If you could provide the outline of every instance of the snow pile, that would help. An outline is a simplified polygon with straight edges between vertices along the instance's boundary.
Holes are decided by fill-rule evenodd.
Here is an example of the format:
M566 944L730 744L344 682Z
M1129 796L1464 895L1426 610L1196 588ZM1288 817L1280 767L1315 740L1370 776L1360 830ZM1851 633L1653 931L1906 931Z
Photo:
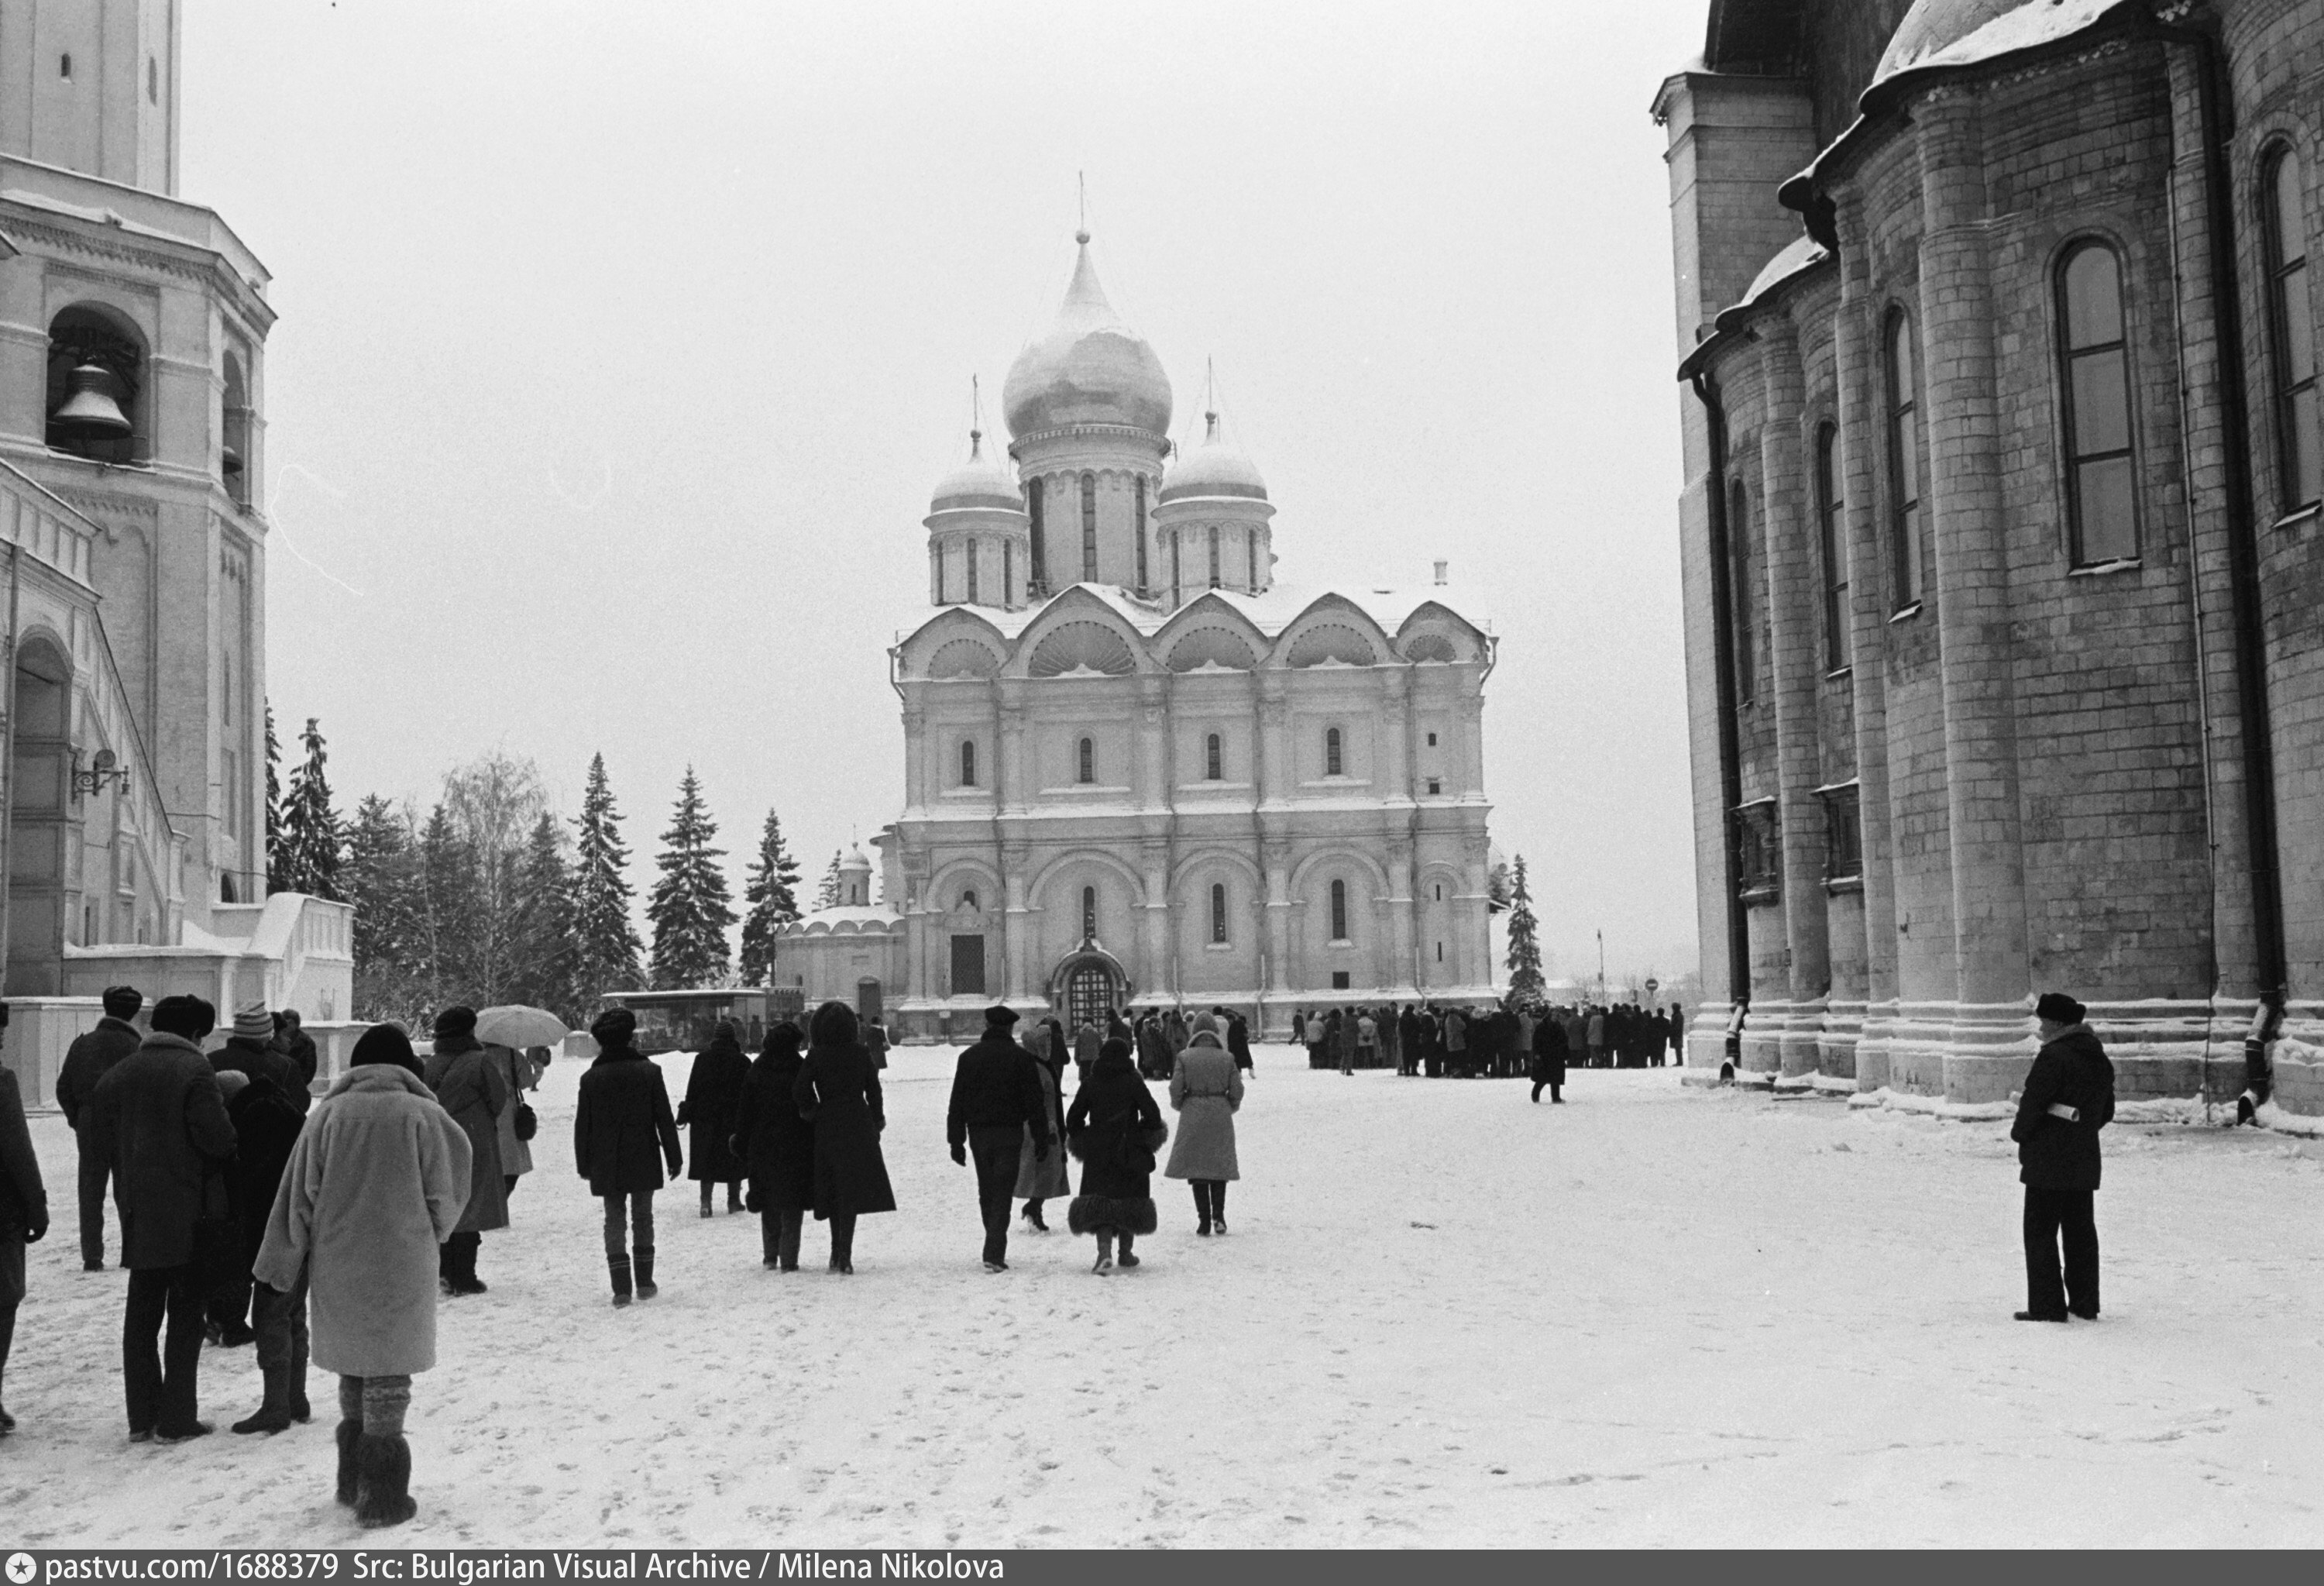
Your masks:
M2015 1100L1978 1103L1953 1102L1941 1096L1926 1095L1883 1087L1868 1092L1857 1092L1849 1098L1851 1109L1882 1109L1924 1115L1957 1121L1978 1121L2013 1119L2017 1107Z
M270 1439L218 1434L177 1449L126 1444L117 1367L122 1274L81 1274L72 1231L73 1149L60 1118L32 1123L59 1222L35 1247L5 1394L22 1429L0 1445L0 1506L12 1545L816 1546L2278 1545L2323 1545L2324 1225L2324 1148L2255 1131L2140 1125L2107 1131L2104 1322L2024 1328L2015 1155L2002 1127L1884 1108L1798 1107L1754 1092L1680 1090L1682 1070L1573 1071L1563 1106L1528 1105L1526 1083L1313 1072L1288 1048L1259 1048L1224 1239L1197 1240L1185 1186L1156 1178L1162 1222L1137 1273L1093 1277L1089 1240L1017 1236L1006 1275L981 1271L973 1176L946 1159L942 1130L954 1052L908 1047L890 1055L885 1148L902 1212L864 1220L853 1278L825 1273L825 1233L811 1229L802 1274L763 1273L753 1219L696 1217L691 1184L659 1197L659 1297L619 1313L609 1307L597 1204L570 1171L571 1094L582 1065L559 1058L540 1096L539 1167L512 1195L513 1228L484 1240L484 1296L444 1305L438 1369L416 1379L410 1423L419 1521L368 1539L332 1500L331 1383L314 1375L318 1422ZM203 1414L231 1421L259 1402L248 1350L205 1353ZM2254 1213L2249 1240L2220 1238L2225 1208ZM661 1060L678 1093L686 1059Z

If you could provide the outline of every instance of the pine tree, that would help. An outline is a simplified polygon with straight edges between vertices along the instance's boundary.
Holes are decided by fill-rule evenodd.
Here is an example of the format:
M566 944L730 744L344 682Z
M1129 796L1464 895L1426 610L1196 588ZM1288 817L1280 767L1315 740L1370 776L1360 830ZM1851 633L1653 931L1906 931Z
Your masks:
M620 835L620 824L601 752L592 758L581 813L575 820L577 836L573 877L574 993L576 1011L588 1012L608 991L635 989L641 978L639 962L643 945L630 917L632 890L624 873L631 856Z
M742 934L739 968L742 984L761 987L768 982L774 956L776 936L781 927L800 917L796 895L800 874L796 860L788 853L782 839L777 812L768 811L757 858L746 881L745 901L750 906Z
M1526 861L1521 854L1516 860L1511 890L1507 965L1509 974L1508 999L1512 1005L1535 1005L1545 1000L1546 987L1528 884Z
M570 1025L580 1016L573 986L576 958L571 872L564 853L564 834L556 817L545 810L538 816L517 872L512 936L516 957L507 992L512 1000L555 1011Z
M279 844L282 855L279 876L270 873L270 890L295 891L327 899L340 899L338 878L344 837L341 823L333 809L326 771L327 752L317 718L309 718L300 741L307 758L291 776L280 816Z
M689 765L682 780L671 828L662 834L663 849L657 861L660 875L653 888L646 912L653 927L651 965L654 988L675 991L724 983L731 964L726 931L736 921L727 881L717 862L725 852L709 845L717 829L703 803L697 778Z
M272 713L271 701L266 702L264 715L266 779L265 789L265 837L268 873L267 894L292 890L285 879L287 868L287 855L281 831L281 795L279 774L281 746Z
M339 876L343 898L353 906L354 999L351 1017L360 1019L412 1019L420 1007L427 977L419 952L422 936L418 859L410 842L409 817L375 794L364 797L346 831L346 845Z
M841 876L842 853L836 849L819 884L815 906L818 911L837 907L841 895Z

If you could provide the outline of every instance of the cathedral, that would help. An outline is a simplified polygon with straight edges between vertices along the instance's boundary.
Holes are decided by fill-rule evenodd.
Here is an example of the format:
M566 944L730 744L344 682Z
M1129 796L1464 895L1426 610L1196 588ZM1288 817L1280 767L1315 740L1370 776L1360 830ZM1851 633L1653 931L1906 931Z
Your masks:
M66 1042L98 1018L97 992L113 983L204 995L223 1010L255 1000L301 1010L327 1052L344 1034L353 973L347 906L266 890L263 346L273 319L267 270L218 214L178 196L181 9L175 0L24 0L0 9L0 538L7 542L5 736L0 738L0 856L7 879L0 936L11 1020L5 1054L31 1099L49 1097Z
M1084 234L1059 318L1017 356L1003 390L1007 452L972 430L967 460L936 484L927 518L929 614L890 652L907 743L902 814L879 835L880 901L860 850L842 869L840 903L787 927L777 945L775 984L878 1010L908 1039L972 1033L991 1001L1053 1008L1074 1021L1108 1007L1230 1005L1265 1032L1286 1032L1293 1010L1327 1003L1492 999L1481 707L1497 642L1485 623L1462 613L1443 578L1416 590L1304 586L1277 579L1273 504L1260 473L1209 410L1174 443L1174 392L1156 354L1108 304Z
M1692 1053L1714 1069L1732 1042L1742 1075L1783 1087L1904 1094L1936 1110L1990 1107L2015 1089L2035 1048L2034 997L2061 989L2086 1002L2126 1093L2324 1114L2324 454L2316 373L2324 308L2309 259L2324 246L2324 8L2311 0L1713 0L1702 57L1663 84L1654 108L1668 136L1686 481L1681 521L1704 995Z

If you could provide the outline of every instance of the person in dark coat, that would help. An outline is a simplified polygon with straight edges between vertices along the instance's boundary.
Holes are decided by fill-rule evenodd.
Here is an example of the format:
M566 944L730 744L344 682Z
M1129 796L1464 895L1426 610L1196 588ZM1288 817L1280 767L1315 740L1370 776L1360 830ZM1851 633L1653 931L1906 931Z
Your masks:
M49 1223L45 1188L30 1135L20 1090L14 1072L0 1063L0 1383L5 1383L5 1369L12 1346L17 1310L26 1294L25 1247L44 1238ZM0 1437L13 1433L16 1425L0 1397ZM0 1033L7 1025L7 1005L0 1002Z
M302 1029L302 1016L294 1009L284 1009L274 1013L276 1030L272 1045L290 1062L295 1082L311 1097L311 1088L318 1074L318 1052L314 1039ZM309 1108L301 1106L302 1114Z
M1138 1022L1136 1038L1139 1065L1141 1074L1147 1078L1167 1078L1175 1055L1171 1051L1158 1014L1150 1011Z
M1293 1045L1306 1046L1305 1018L1304 1011L1295 1010L1291 1021L1290 1037Z
M1047 1158L1052 1148L1051 1122L1041 1075L1034 1059L1018 1044L1011 1032L1019 1016L1004 1005L987 1010L983 1035L959 1056L947 1109L946 1135L950 1156L956 1165L966 1165L973 1155L981 1216L984 1231L982 1258L986 1272L1005 1272L1010 1204L1025 1146L1029 1136L1037 1160ZM1129 1049L1129 1042L1113 1037L1105 1044Z
M241 1285L249 1296L263 1395L260 1409L231 1428L235 1434L278 1433L312 1417L305 1389L309 1348L305 1273L288 1293L251 1279L249 1270L263 1244L280 1184L304 1123L305 1114L271 1078L255 1078L246 1081L227 1102L226 1111L238 1137L235 1157L226 1173L231 1200L243 1235L239 1256Z
M1409 1076L1417 1073L1421 1044L1421 1022L1419 1013L1410 1005L1399 1006L1394 1023L1397 1032L1397 1070L1399 1076Z
M801 1116L793 1092L802 1064L803 1034L795 1023L782 1019L766 1032L761 1056L752 1065L738 1101L733 1150L750 1177L750 1203L761 1219L763 1268L786 1272L798 1271L803 1216L814 1201L814 1126Z
M1141 1264L1132 1249L1136 1235L1153 1233L1159 1221L1148 1184L1157 1151L1169 1136L1157 1102L1131 1063L1128 1042L1111 1038L1103 1045L1087 1083L1080 1087L1065 1119L1067 1137L1083 1165L1081 1193L1069 1203L1068 1225L1072 1232L1093 1234L1098 1246L1093 1272L1109 1275L1118 1260L1125 1269Z
M1537 1103L1543 1088L1548 1087L1554 1103L1562 1104L1562 1088L1570 1055L1563 1028L1557 1019L1545 1012L1534 1028L1530 1075L1532 1082L1531 1102Z
M77 1138L78 1226L84 1271L97 1272L104 1270L104 1206L112 1169L102 1153L91 1149L81 1130L85 1106L97 1082L119 1061L137 1050L143 1037L131 1022L143 1005L141 992L129 986L106 988L101 1000L105 1013L93 1029L76 1037L69 1047L57 1083L56 1101Z
M2111 1120L2115 1108L2113 1068L2099 1040L2084 1021L2086 1009L2070 996L2052 991L2040 997L2035 1010L2043 1043L2024 1085L2011 1135L2018 1144L2024 1199L2023 1235L2027 1277L2027 1309L2015 1314L2018 1321L2066 1322L2070 1314L2095 1321L2099 1314L2099 1249L2094 1218L2094 1196L2102 1177L2098 1131ZM2059 1258L2061 1235L2064 1259L2061 1276Z
M852 1249L856 1221L860 1215L893 1212L897 1207L879 1141L886 1120L880 1081L860 1041L854 1010L835 1000L819 1006L809 1025L810 1047L794 1084L794 1098L802 1114L812 1120L815 1132L814 1214L832 1226L831 1272L852 1274Z
M473 1185L456 1231L442 1248L443 1279L453 1296L482 1294L488 1290L476 1270L483 1233L508 1227L508 1178L500 1152L500 1119L512 1103L506 1070L493 1059L475 1033L477 1013L465 1005L455 1005L438 1012L432 1023L433 1045L424 1077L440 1103L470 1138Z
M1247 1072L1254 1069L1250 1043L1248 1022L1240 1013L1221 1010L1226 1027L1228 1049L1237 1066Z
M191 996L171 996L154 1006L152 1035L99 1081L89 1100L90 1125L111 1162L120 1193L124 1263L132 1271L124 1311L122 1356L131 1441L175 1443L207 1434L213 1428L197 1418L197 1381L207 1277L197 1261L196 1224L226 1214L223 1170L237 1144L214 1070L198 1045L215 1025L211 1005ZM156 1351L166 1316L167 1337Z
M576 1169L604 1203L604 1239L614 1306L631 1304L633 1276L636 1297L655 1298L653 1195L665 1184L663 1166L673 1179L680 1171L683 1155L661 1069L632 1046L637 1019L630 1010L617 1007L599 1015L590 1029L601 1050L580 1081L574 1127Z
M678 1124L691 1129L688 1176L700 1185L700 1217L713 1216L715 1186L726 1185L729 1213L742 1211L742 1180L746 1171L728 1144L735 1130L736 1109L751 1068L751 1061L742 1051L736 1028L731 1020L718 1020L709 1043L695 1060L677 1117Z
M289 1058L273 1047L273 1016L260 1003L254 1003L237 1010L230 1035L220 1047L210 1054L209 1060L215 1072L240 1072L254 1079L263 1077L272 1081L284 1094L306 1096Z

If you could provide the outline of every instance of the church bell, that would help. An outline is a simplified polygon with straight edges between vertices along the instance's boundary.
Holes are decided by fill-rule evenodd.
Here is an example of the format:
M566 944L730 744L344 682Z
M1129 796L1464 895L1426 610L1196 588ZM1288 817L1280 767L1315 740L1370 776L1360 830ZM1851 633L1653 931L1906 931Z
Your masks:
M83 364L70 370L67 377L69 394L50 418L51 428L69 438L82 439L115 439L129 436L133 428L112 392L116 383L110 372L94 364Z

